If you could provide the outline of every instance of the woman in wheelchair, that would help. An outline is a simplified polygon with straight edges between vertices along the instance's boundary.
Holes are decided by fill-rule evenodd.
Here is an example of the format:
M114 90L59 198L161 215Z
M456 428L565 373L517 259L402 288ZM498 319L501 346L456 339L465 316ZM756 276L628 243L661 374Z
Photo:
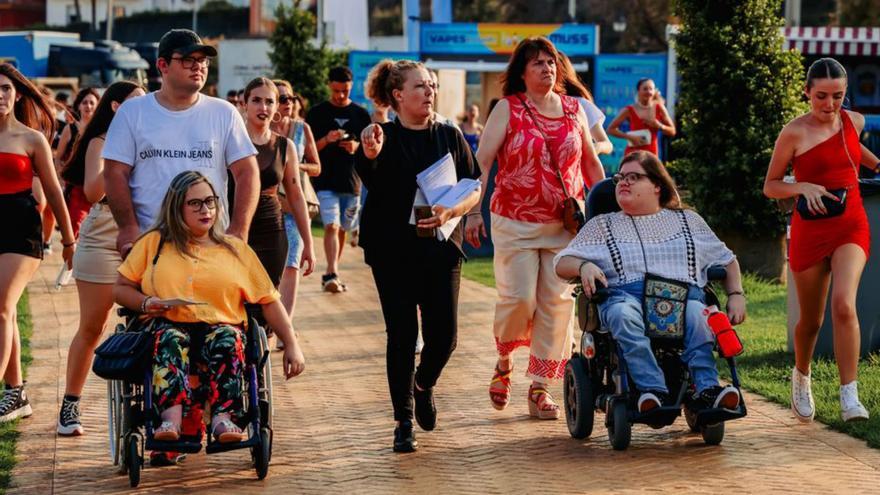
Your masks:
M744 321L746 310L739 266L734 254L717 237L697 213L683 207L673 181L657 157L651 153L639 151L626 156L614 178L616 199L622 211L596 216L590 220L571 243L555 259L557 275L566 279L581 278L586 296L595 294L600 284L608 288L606 299L599 304L600 321L612 334L623 354L628 372L640 394L637 405L640 413L662 406L670 399L663 373L654 356L645 321L646 307L651 330L657 329L651 299L643 306L644 293L653 294L656 281L678 283L684 315L677 314L684 322L682 361L688 366L696 391L690 406L695 410L721 407L734 410L740 403L740 394L734 386L720 387L713 352L714 338L703 312L706 308L703 300L708 268L717 265L726 266L727 274L724 286L728 296L727 312L732 324Z
M205 176L195 171L187 171L175 176L163 200L159 217L153 228L141 236L119 269L119 276L114 289L115 302L155 319L156 344L153 359L153 404L163 423L155 430L154 439L161 441L177 441L180 436L182 415L205 395L211 406L212 418L211 430L215 439L222 443L243 441L247 436L238 423L242 415L244 346L243 330L246 320L245 303L260 304L268 322L285 345L283 360L284 374L288 379L301 373L304 368L304 359L278 294L256 255L242 240L222 233L217 222L222 206L213 187ZM190 384L190 374L198 377L198 387Z

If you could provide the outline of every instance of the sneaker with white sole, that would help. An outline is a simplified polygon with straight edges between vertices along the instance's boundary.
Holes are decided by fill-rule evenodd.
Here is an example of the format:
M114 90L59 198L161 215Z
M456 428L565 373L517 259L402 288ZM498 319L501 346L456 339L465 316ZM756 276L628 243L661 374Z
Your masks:
M815 403L812 395L811 386L811 376L802 374L795 366L792 371L791 388L791 408L798 420L805 423L813 421L815 414Z
M330 274L326 274L322 276L322 288L325 292L336 293L341 292L345 290L344 284L342 284L338 277L334 272Z
M0 423L8 422L18 418L28 417L32 415L32 410L23 385L16 387L9 387L7 384L3 396L0 400Z
M57 428L57 433L62 436L79 436L84 434L84 429L81 423L80 418L79 400L71 400L64 396L62 403Z
M847 422L852 421L864 421L869 419L869 414L867 410L860 401L858 396L857 381L853 381L845 385L840 385L840 406L842 419Z

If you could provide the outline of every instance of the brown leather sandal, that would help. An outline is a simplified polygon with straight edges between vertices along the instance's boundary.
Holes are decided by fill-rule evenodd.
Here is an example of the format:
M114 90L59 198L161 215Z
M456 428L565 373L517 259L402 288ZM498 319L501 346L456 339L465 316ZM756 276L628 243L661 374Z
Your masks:
M495 371L489 389L489 394L493 407L497 410L503 410L509 404L511 392L511 383L510 379L513 369L512 363L509 370L501 370L496 363Z
M551 394L544 387L532 385L529 389L528 402L530 416L546 420L554 419L559 419L559 406L555 403Z

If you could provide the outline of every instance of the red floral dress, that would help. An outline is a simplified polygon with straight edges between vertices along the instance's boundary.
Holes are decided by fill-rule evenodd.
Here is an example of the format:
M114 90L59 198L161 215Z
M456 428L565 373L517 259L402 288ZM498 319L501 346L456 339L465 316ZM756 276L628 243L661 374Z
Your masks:
M584 196L584 176L581 168L582 146L578 117L579 103L575 98L561 95L564 116L557 118L545 117L524 94L505 96L510 108L510 117L504 143L498 155L498 168L490 208L493 213L518 221L536 223L562 222L562 202L566 197L549 156L551 151L561 172L569 194L582 200ZM549 141L549 152L542 135L542 129ZM525 109L523 102L531 109L531 116Z

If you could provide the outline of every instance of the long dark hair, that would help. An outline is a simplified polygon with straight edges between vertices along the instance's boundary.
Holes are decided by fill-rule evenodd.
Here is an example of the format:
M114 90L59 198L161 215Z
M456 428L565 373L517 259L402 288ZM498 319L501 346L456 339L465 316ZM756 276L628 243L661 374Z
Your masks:
M546 53L554 58L557 68L557 76L553 92L561 93L563 89L562 81L559 75L559 53L551 41L544 37L537 36L523 39L517 46L511 57L506 70L501 76L502 89L503 95L508 96L526 91L525 83L523 77L528 62L538 57L541 52Z
M106 133L115 114L112 103L120 104L133 92L137 89L144 89L139 84L128 81L118 81L110 86L100 99L93 116L82 132L78 135L69 158L62 171L62 176L67 182L81 186L84 182L85 168L85 158L89 143L94 138Z
M625 164L631 162L637 163L641 165L649 179L654 185L660 188L659 202L661 207L669 209L682 209L686 207L681 201L677 188L674 181L662 163L657 156L650 152L641 150L630 153L623 158L620 164L620 169Z
M54 113L49 104L36 86L21 74L15 67L8 63L2 63L0 67L0 74L10 79L15 89L16 93L20 95L20 99L14 105L14 115L17 120L28 127L41 132L50 140L55 133L55 120Z
M567 55L560 52L558 57L557 78L561 80L566 94L575 97L582 97L593 103L594 99L584 82L580 78Z

